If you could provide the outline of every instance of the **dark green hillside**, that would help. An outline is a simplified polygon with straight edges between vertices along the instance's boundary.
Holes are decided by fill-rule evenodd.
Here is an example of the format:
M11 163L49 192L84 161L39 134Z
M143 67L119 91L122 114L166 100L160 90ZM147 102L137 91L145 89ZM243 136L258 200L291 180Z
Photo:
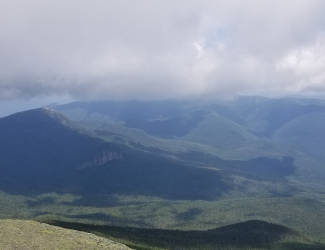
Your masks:
M85 136L70 128L66 119L59 115L50 111L41 109L19 113L5 118L0 119L0 140L5 143L0 143L0 150L3 156L0 158L1 178L0 186L3 190L12 191L37 192L41 190L49 190L54 187L58 190L72 190L76 188L72 183L75 177L75 171L82 168L85 163L92 161L103 152L111 152L120 153L122 149L119 146L105 143L99 140Z
M256 220L243 222L205 231L188 231L170 230L150 229L132 228L92 225L58 221L52 221L47 223L67 228L90 232L109 238L118 240L136 249L228 249L249 249L256 248L260 249L305 250L324 250L325 246L311 241L294 231L284 226L278 225Z
M51 111L40 109L17 114L0 120L0 141L7 142L0 145L1 156L0 161L1 174L0 179L0 189L12 193L38 193L55 191L88 194L138 194L155 195L173 199L214 199L230 188L224 180L223 176L212 170L190 167L178 162L149 153L134 150L118 144L109 143L85 135L68 126L68 121Z
M233 175L256 179L279 180L292 174L295 168L292 161L284 161L275 159L259 158L246 161L237 161L223 160L217 157L211 157L212 161L202 161L198 158L188 157L184 154L176 159L177 153L172 158L155 153L155 149L143 151L143 148L133 149L121 144L107 142L91 137L83 132L75 129L71 123L61 115L47 109L38 109L20 113L0 119L0 140L4 142L0 146L0 150L3 155L0 159L0 189L6 192L29 194L47 192L64 192L88 195L113 194L142 195L158 196L170 199L194 199L213 200L236 187L233 181Z
M262 180L268 180L273 181L282 180L286 177L293 175L295 173L296 167L293 158L289 157L284 157L277 159L278 158L259 157L248 160L224 160L218 157L209 154L205 154L200 152L190 151L191 152L180 153L176 155L185 161L195 163L203 166L207 166L221 170L225 172L247 177L248 178Z

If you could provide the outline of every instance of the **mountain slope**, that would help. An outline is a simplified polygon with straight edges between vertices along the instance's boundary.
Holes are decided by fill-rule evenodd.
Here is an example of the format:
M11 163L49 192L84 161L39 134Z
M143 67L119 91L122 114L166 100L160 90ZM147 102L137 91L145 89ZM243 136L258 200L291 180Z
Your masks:
M299 170L299 179L304 182L317 182L322 185L319 180L325 177L325 170L323 166L323 154L321 148L325 147L325 143L322 139L322 117L325 111L325 100L298 98L280 98L276 99L254 96L245 96L229 101L206 101L202 100L182 101L131 101L78 102L55 107L59 111L81 124L82 123L100 137L106 140L128 141L129 145L136 145L171 152L188 152L192 151L211 154L226 159L248 160L260 157L279 158L286 156L293 158ZM160 134L152 131L150 127L164 132ZM307 133L311 133L311 137L307 137ZM171 128L177 129L173 132Z
M250 97L247 97L240 97L232 102L224 103L221 105L214 106L214 109L230 119L246 127L253 132L260 136L271 137L274 133L288 122L304 115L316 112L325 112L325 104L324 100L300 98L277 98L277 99L254 96Z
M199 123L196 128L192 129L183 139L209 145L227 150L238 148L242 147L246 145L257 143L258 138L256 137L244 128L236 123L215 113L211 113L206 116L204 120Z
M3 157L0 158L0 189L7 192L29 194L47 192L63 192L78 193L87 195L96 194L137 194L159 196L169 198L194 199L198 198L205 199L214 199L230 188L224 179L223 175L214 170L187 165L179 161L157 155L153 153L132 149L121 144L109 143L82 133L71 126L69 122L61 116L48 110L38 109L13 115L0 120L0 140L4 142L0 146Z
M208 103L193 102L189 101L185 102L165 100L167 101L125 101L77 102L54 107L57 111L62 113L77 123L94 131L98 136L111 141L127 141L131 144L139 144L143 146L156 148L171 152L180 151L195 151L206 152L230 159L234 158L239 159L247 159L262 156L283 156L272 144L272 143L264 138L260 138L253 133L238 113L223 103L217 105Z
M122 244L100 237L88 233L72 230L65 229L58 227L33 221L13 220L0 220L0 249L13 250L17 249L32 250L40 250L44 249L53 250L64 250L68 249L73 250L85 249L94 250L102 250L106 249L117 250L124 250L131 249Z
M279 129L276 132L273 136L273 139L278 142L291 145L297 148L301 151L306 152L311 155L324 159L324 147L325 135L324 131L325 125L325 112L313 112L298 117L294 119L287 123Z
M28 191L40 188L47 189L55 185L59 189L69 187L70 182L67 175L72 175L72 171L82 167L86 162L91 162L103 152L119 153L121 149L115 145L111 145L84 135L70 128L67 121L64 117L45 109L38 109L20 113L4 118L0 119L0 140L4 142L0 146L0 150L3 154L0 160L0 167L2 172L0 187L5 190L14 187Z
M205 112L201 110L192 109L190 103L186 102L169 100L170 101L148 101L144 102L140 101L124 101L126 102L112 101L86 102L78 102L55 107L59 111L64 113L74 120L95 119L98 121L121 121L126 127L140 129L151 135L170 138L173 137L180 137L185 135L203 119Z
M240 161L224 160L218 157L190 151L182 153L162 152L154 148L147 148L139 146L129 147L120 143L109 142L90 136L87 131L79 130L68 120L61 115L47 109L37 109L16 114L0 119L0 140L6 142L0 145L0 150L4 156L0 158L0 189L10 193L37 194L47 192L54 192L73 193L85 195L100 195L117 194L158 196L170 199L215 199L235 188L245 190L246 184L241 187L235 179L239 176L257 181L281 182L285 183L286 177L292 175L295 170L294 162L290 160L274 159L263 157Z

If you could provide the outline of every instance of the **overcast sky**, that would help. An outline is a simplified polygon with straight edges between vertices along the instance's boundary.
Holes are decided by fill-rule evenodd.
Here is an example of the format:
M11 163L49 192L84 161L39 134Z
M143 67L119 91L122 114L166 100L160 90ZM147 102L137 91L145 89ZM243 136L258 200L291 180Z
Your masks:
M290 95L308 93L322 93L325 89L325 0L211 0L207 1L203 0L79 0L0 0L0 98L3 102L53 99L53 97L78 99L115 98L165 98L207 96L231 96L242 94Z

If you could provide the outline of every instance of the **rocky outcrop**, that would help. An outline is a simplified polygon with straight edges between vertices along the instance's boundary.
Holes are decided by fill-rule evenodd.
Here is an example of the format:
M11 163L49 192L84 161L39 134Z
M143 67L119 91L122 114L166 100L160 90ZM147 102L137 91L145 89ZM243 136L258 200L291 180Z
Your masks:
M96 157L93 163L96 166L101 166L106 164L110 162L110 161L122 159L122 154L120 152L104 151L100 153L100 155Z
M89 162L87 162L81 166L81 170L82 169L90 167L97 167L104 166L108 164L113 161L122 159L123 157L122 153L121 152L109 151L103 151L95 157L93 161Z

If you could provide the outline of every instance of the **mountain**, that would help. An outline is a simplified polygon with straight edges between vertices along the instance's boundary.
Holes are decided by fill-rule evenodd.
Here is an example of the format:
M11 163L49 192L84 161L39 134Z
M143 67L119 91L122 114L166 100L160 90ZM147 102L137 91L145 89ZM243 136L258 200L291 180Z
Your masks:
M216 113L212 112L201 121L197 125L197 126L187 133L182 139L186 140L199 143L208 145L213 147L222 148L226 150L230 150L234 148L239 148L251 142L254 143L258 143L258 138L251 133L244 127Z
M253 132L261 136L271 137L276 131L289 122L299 117L312 113L325 113L325 100L301 98L277 98L251 97L241 97L225 105L232 117L236 117L236 120L241 122Z
M294 162L288 157L277 159L262 157L246 160L224 160L219 157L193 151L172 154L167 152L162 152L154 148L148 148L137 145L130 147L124 144L106 141L93 136L86 131L76 126L62 115L48 109L37 109L16 114L0 119L0 140L7 142L0 145L0 150L4 156L0 158L0 169L2 173L0 180L0 189L11 193L38 194L44 192L54 192L73 193L86 195L111 194L149 195L172 199L214 199L235 188L240 189L240 184L234 182L237 175L247 179L265 181L285 181L285 177L293 174L295 170Z
M21 220L0 220L0 249L12 250L16 249L35 250L48 249L48 250L85 249L102 250L106 249L117 250L124 250L131 249L124 245L105 238L96 236L92 234L73 230L65 229L43 223L33 221Z
M174 101L170 100L162 101L108 101L86 102L77 102L53 107L58 111L67 115L70 119L78 121L92 121L97 123L104 122L118 123L128 128L132 128L141 130L150 135L165 138L181 138L190 134L195 130L203 132L201 128L215 128L215 132L221 133L225 130L233 131L234 135L238 140L241 137L247 140L253 140L257 137L264 137L269 138L282 127L289 122L304 115L315 113L325 113L325 101L316 99L292 98L285 98L275 99L260 97L240 97L230 101L205 102L200 100L194 101Z
M177 151L182 152L191 151L202 152L229 159L250 159L261 157L279 158L285 156L293 157L298 167L297 175L308 177L309 182L318 181L319 176L325 177L325 169L321 167L324 157L321 149L325 146L325 139L323 131L325 108L325 100L298 98L280 98L276 99L261 97L247 96L228 101L199 101L116 101L78 102L54 107L56 110L85 127L92 130L95 135L106 140L121 140L130 145L139 145L156 148L165 151L173 152ZM313 177L311 172L315 173Z
M98 121L102 119L108 121L122 121L126 127L140 129L151 135L155 136L168 138L173 137L178 137L186 135L204 116L204 112L200 110L192 110L187 102L175 101L169 100L171 101L154 101L150 102L134 101L118 102L120 101L107 101L84 103L86 102L79 102L68 104L63 106L55 107L58 111L62 111L69 117L74 120L79 120L88 119Z
M296 118L291 120L284 125L273 134L274 140L280 143L285 144L289 144L301 151L306 152L311 155L319 158L324 159L324 153L323 149L324 145L324 139L325 117L325 112L318 112L314 111L300 116Z
M17 218L60 219L86 223L99 223L110 225L152 227L168 229L209 229L245 220L262 219L286 225L315 239L324 240L325 230L321 222L325 209L324 182L325 174L323 148L325 139L323 129L325 103L321 100L291 98L273 99L257 97L243 97L229 101L119 101L79 102L17 113L0 119L0 172L0 216Z
M177 161L148 152L132 149L120 144L106 142L97 138L92 137L74 128L68 120L53 111L44 109L37 109L13 115L0 120L0 141L6 141L0 147L3 157L0 158L0 169L2 174L0 178L0 189L8 192L28 194L46 192L61 192L87 194L110 194L114 193L127 194L138 194L155 195L172 198L201 198L205 199L219 196L223 192L230 188L222 176L217 171L189 166L181 162Z

